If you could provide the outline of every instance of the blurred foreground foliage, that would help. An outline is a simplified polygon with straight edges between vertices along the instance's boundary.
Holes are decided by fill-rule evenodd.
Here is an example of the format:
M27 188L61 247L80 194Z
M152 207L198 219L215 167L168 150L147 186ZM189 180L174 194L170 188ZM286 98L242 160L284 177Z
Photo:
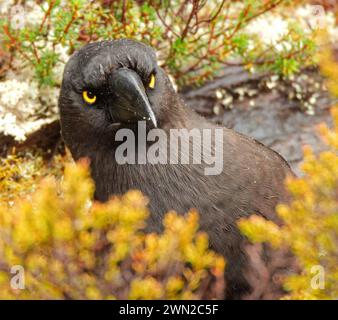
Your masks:
M198 216L196 212L190 212L185 216L180 216L174 212L168 213L164 220L164 231L160 234L143 232L148 214L146 198L137 191L131 191L120 197L114 197L108 202L104 204L92 202L94 186L89 176L88 165L84 162L66 165L63 179L45 178L22 197L21 185L13 204L1 200L0 207L0 299L179 299L222 298L223 294L224 259L208 249L208 240L206 234L198 232ZM17 265L24 267L24 290L11 288L11 268ZM12 171L7 178L0 180L1 191L5 195L9 184L13 183L13 188L18 187L13 180ZM14 172L25 181L24 173L20 172L21 165L19 161ZM27 181L35 181L34 177L26 175ZM7 161L17 161L13 158Z
M281 227L256 215L246 220L241 220L239 224L241 231L254 242L268 242L274 247L285 245L289 246L298 259L301 269L301 273L287 277L284 282L285 288L290 292L286 299L338 299L338 293L338 105L331 110L335 126L332 130L323 124L318 127L318 131L328 146L328 150L321 153L318 156L314 155L310 147L304 147L304 161L302 165L303 177L299 178L290 178L285 182L292 196L291 203L277 205L277 213L284 223ZM334 95L338 95L337 76L337 62L334 58L333 50L321 53L321 61L320 65L323 72L328 78L328 85Z

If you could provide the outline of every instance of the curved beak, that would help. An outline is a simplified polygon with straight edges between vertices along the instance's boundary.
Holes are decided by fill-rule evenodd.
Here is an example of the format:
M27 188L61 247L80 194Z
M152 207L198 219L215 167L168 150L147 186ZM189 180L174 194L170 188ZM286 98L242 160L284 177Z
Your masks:
M146 121L150 121L155 128L157 127L157 121L149 101L142 81L138 74L132 70L126 68L122 68L113 72L109 81L110 89L113 93L115 97L114 103L109 106L109 113L112 119L117 122L128 123L133 123L144 120Z

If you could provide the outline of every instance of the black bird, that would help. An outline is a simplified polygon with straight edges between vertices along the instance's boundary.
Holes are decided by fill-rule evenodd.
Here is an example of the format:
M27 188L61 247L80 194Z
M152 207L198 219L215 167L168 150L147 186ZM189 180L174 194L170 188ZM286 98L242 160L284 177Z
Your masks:
M175 91L166 73L157 64L155 53L151 47L136 41L124 39L98 42L89 44L73 54L65 68L59 102L62 133L65 142L76 160L83 157L89 158L91 163L91 173L96 185L95 198L100 201L106 201L111 195L124 193L130 189L139 189L150 198L150 215L147 230L161 232L163 214L173 209L182 214L195 207L200 214L200 228L208 233L211 248L225 256L227 263L225 278L227 284L225 297L229 299L250 298L274 298L279 290L275 280L275 271L286 270L287 258L283 256L278 260L268 248L250 245L240 233L237 227L238 219L253 214L257 214L274 221L278 221L274 210L277 203L287 201L288 197L284 187L285 177L293 174L288 164L280 155L257 141L223 127L223 169L220 175L205 175L205 164L118 164L115 158L115 151L120 142L116 142L114 138L118 129L128 128L137 134L137 121L146 119L148 130L155 127L162 129L167 133L173 128L200 129L213 129L217 127L199 116L186 106ZM277 265L277 259L283 266Z

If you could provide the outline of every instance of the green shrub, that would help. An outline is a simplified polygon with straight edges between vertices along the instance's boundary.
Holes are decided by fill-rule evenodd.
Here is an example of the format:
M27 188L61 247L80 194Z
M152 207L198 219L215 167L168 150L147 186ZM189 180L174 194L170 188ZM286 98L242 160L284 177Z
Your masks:
M157 49L161 63L177 81L179 85L190 84L196 85L216 75L222 66L240 63L248 68L253 66L262 67L282 73L289 74L298 71L300 66L310 62L313 55L314 45L310 29L301 24L292 10L283 10L283 18L274 12L279 8L283 8L290 2L281 0L209 1L194 0L190 1L90 1L78 0L62 1L58 0L40 1L25 1L25 8L29 17L22 29L15 24L15 18L4 15L0 25L4 48L20 57L26 66L33 67L37 78L42 84L54 85L67 56L87 42L105 39L134 38L152 45ZM266 23L260 24L259 17L269 15ZM240 58L240 62L235 62L233 58ZM252 25L252 21L259 21L256 25ZM268 33L268 28L273 31Z

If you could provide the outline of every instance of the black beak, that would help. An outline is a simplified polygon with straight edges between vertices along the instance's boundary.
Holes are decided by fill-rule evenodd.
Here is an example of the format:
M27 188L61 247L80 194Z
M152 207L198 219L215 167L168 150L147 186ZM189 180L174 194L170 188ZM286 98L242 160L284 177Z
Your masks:
M157 122L146 93L141 79L137 73L132 70L126 68L122 68L113 72L110 79L110 89L114 96L114 102L109 107L109 113L113 121L124 123L134 123L141 120L150 121L155 128L157 127Z

